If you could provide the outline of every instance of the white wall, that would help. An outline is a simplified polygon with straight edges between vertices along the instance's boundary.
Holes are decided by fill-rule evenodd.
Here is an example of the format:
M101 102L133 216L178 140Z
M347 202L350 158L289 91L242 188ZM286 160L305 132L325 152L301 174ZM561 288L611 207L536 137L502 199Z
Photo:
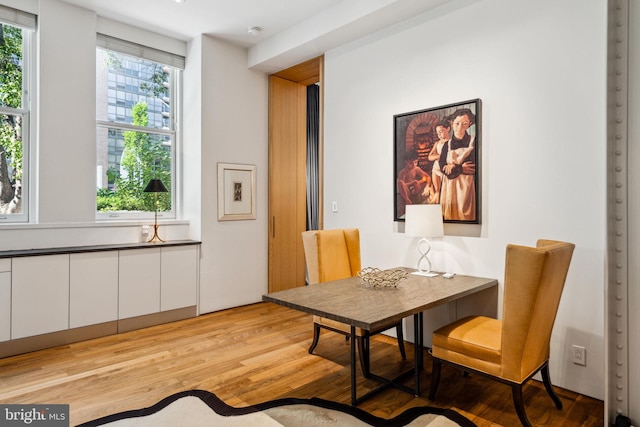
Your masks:
M200 165L202 172L201 190L202 204L201 218L202 226L202 253L200 286L200 312L207 312L261 301L261 296L268 291L267 256L267 212L268 150L267 101L268 91L267 78L264 73L248 70L246 64L247 50L208 36L201 36L202 71L201 92L203 104L202 113L202 147ZM217 162L257 165L257 219L240 221L217 221Z
M552 337L550 371L554 384L597 398L604 399L604 330L603 310L605 246L606 5L597 1L569 0L561 1L485 0L480 2L456 1L382 32L325 54L325 228L356 226L361 229L363 265L385 268L397 265L414 266L417 241L397 232L393 219L393 115L478 98L482 99L481 230L473 237L453 236L461 231L447 224L444 239L434 242L434 269L503 279L504 250L507 243L533 245L539 237L575 242L576 248ZM587 347L587 367L576 366L570 361L570 344ZM330 213L331 201L338 201L339 213Z
M190 219L190 238L198 240L202 234L202 217L201 212L202 208L201 191L202 184L201 155L202 147L203 97L200 83L204 72L202 65L202 38L198 38L188 42L185 69L183 75L183 107L182 120L183 126L182 155L178 173L183 179L183 183L181 203L184 217Z
M96 22L94 13L56 1L40 3L38 24L39 30L39 103L37 149L34 153L38 159L39 167L33 168L32 173L37 180L34 188L37 199L39 221L47 223L64 222L79 222L95 216L96 160L95 129L95 63L83 59L95 56L95 44ZM59 25L66 19L74 25ZM64 72L64 79L58 73L51 70L60 70ZM94 179L77 179L77 177L91 177Z

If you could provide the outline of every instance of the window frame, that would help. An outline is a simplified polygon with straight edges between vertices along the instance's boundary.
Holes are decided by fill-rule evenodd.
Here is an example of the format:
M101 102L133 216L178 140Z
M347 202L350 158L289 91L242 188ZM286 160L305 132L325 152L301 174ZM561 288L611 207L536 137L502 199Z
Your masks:
M22 120L22 166L21 195L22 211L18 213L0 213L0 224L29 223L33 216L30 211L32 189L33 177L30 170L32 146L32 135L36 135L35 126L36 121L34 117L36 109L36 79L37 59L36 55L37 49L37 33L36 16L4 5L0 5L0 20L3 24L22 29L22 96L20 108L0 106L0 114L20 116Z
M132 131L169 137L171 141L171 211L158 211L157 216L164 219L176 219L178 210L177 205L181 188L181 180L178 173L180 148L182 142L181 133L182 85L182 78L184 66L184 57L98 33L97 35L96 54L98 49L130 56L136 58L152 61L161 65L170 66L170 89L169 117L170 129L141 126L96 118L96 133L100 129L122 131ZM95 208L96 220L100 221L111 220L137 220L154 218L154 211L117 211L103 212L97 211L97 202ZM96 85L98 77L96 74Z

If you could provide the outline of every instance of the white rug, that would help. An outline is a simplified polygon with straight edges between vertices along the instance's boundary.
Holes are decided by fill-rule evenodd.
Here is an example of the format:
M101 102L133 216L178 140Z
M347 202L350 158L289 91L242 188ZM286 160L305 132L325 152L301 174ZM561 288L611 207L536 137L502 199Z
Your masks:
M351 406L319 399L283 399L267 402L250 407L236 408L227 405L213 394L202 390L191 390L167 397L151 407L112 415L82 424L78 427L106 426L114 427L222 427L257 426L261 427L282 426L288 427L367 426L390 427L394 426L427 427L471 427L476 425L456 412L440 408L424 407L411 408L399 416L389 420L376 417L362 410Z

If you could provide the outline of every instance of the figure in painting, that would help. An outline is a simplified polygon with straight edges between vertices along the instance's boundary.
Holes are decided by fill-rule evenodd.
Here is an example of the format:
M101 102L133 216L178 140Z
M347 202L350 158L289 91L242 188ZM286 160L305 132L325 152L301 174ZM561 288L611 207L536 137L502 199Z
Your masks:
M463 108L456 111L449 117L453 131L451 139L443 145L440 157L438 161L442 172L442 180L440 196L444 219L449 220L476 221L476 188L475 175L476 161L475 136L470 135L467 130L475 123L475 115L469 108Z
M402 202L399 211L400 216L404 215L405 207L408 204L419 204L426 203L432 193L431 179L429 175L418 166L418 154L414 149L406 152L404 158L405 166L398 174L397 183L398 189Z
M442 120L436 124L435 128L438 139L433 146L428 157L429 161L433 162L431 175L433 188L433 195L429 202L430 203L439 203L441 185L443 176L439 161L444 145L450 140L451 126L447 120Z

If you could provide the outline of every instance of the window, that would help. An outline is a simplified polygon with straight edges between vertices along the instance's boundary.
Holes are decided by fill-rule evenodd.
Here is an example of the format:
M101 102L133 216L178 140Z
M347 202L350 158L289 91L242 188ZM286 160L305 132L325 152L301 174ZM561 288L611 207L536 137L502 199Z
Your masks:
M36 51L33 46L36 19L33 15L0 5L0 222L28 222L28 200L29 188L28 169L30 124L30 97L32 90L31 68L34 68L31 54Z
M99 34L96 52L97 176L97 219L128 219L149 217L157 207L159 216L175 217L176 159L179 124L181 72L184 66L184 58L171 54ZM149 180L158 177L164 184L169 192L156 194L143 192Z

